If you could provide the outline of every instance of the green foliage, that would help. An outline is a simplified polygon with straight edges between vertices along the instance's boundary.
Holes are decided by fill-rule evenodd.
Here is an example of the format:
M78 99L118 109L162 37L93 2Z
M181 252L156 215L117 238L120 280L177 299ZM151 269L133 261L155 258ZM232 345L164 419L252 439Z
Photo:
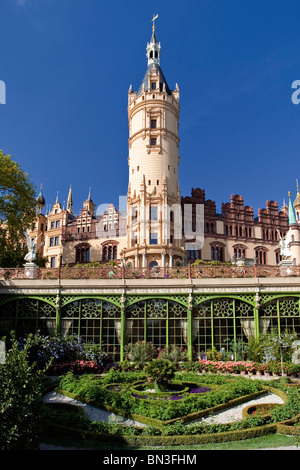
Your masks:
M29 363L29 358L30 348L35 345L35 339L33 335L29 336L26 344L23 350L19 349L18 342L12 332L11 348L7 352L5 364L0 364L0 450L30 450L37 449L39 444L39 434L42 428L42 411L41 390L43 381L44 373L48 366L42 370L38 370L36 363Z
M271 411L271 417L273 422L278 422L286 420L291 418L295 416L300 413L300 393L299 389L295 388L289 388L287 395L288 399L285 405L277 407Z
M11 155L5 155L0 149L0 267L9 267L22 266L24 262L24 256L27 250L23 249L20 242L24 239L24 233L27 228L31 228L36 216L36 209L35 190L26 173L24 173L19 164L12 160Z
M171 361L163 359L155 359L144 367L144 374L148 377L151 382L158 384L163 384L168 383L172 380L174 376L176 371L176 367Z
M103 405L122 410L128 415L134 414L163 421L179 418L184 416L222 404L239 397L252 394L263 389L260 381L254 381L241 378L227 378L219 376L208 376L204 378L194 373L189 373L184 375L184 379L190 382L197 383L205 386L209 384L218 385L210 387L213 390L204 394L191 394L184 396L179 400L164 400L138 399L133 396L132 389L120 387L120 393L116 392L109 392L104 385L111 384L129 384L146 377L139 373L128 373L115 371L107 374L101 379L93 376L89 380L86 376L76 377L71 373L61 379L60 384L60 389L70 392L82 399L88 399L97 402L99 406ZM119 383L116 378L120 379Z
M266 363L279 361L290 362L292 356L293 350L292 345L293 341L297 338L296 334L286 331L279 334L276 329L271 331L271 332L261 336L257 339L251 338L249 340L249 351L250 359L257 362Z
M136 363L138 367L142 368L145 364L153 359L157 357L157 352L155 348L151 342L139 341L135 343L131 343L124 348L125 355L127 355L130 361Z
M217 351L215 347L214 348L213 346L211 350L207 350L206 353L207 359L213 361L218 361L223 359L222 352Z
M180 362L187 361L188 357L188 353L186 348L181 347L173 345L171 346L167 346L159 351L158 358L161 359L165 359L177 364Z

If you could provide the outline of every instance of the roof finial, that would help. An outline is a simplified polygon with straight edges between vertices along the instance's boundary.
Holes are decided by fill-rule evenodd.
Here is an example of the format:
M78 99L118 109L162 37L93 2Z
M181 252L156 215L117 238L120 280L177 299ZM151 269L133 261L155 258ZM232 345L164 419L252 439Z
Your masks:
M296 179L297 187L297 194L299 194L299 190L298 179Z
M152 22L153 22L152 30L155 31L155 21L158 17L158 13L157 15L153 16Z

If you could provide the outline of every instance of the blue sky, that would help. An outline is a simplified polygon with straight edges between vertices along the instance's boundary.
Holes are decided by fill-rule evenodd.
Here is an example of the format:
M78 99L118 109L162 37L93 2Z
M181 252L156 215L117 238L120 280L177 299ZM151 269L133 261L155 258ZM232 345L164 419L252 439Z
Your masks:
M222 202L230 201L231 194L243 194L245 205L253 206L255 214L269 200L278 201L280 208L290 189L293 200L296 195L296 179L300 177L299 159L300 105L292 104L292 82L300 79L300 2L296 0L210 0L160 1L144 2L137 1L67 0L0 0L1 35L0 44L0 79L6 83L6 105L0 105L0 148L20 163L38 189L42 182L46 204L53 204L58 190L60 202L66 201L70 183L73 191L74 209L78 214L91 186L92 197L96 205L111 202L118 205L119 196L126 196L128 181L128 138L127 95L130 84L137 91L146 70L146 45L151 36L152 15L159 14L156 24L157 39L161 42L161 66L170 88L179 85L181 106L180 125L180 188L183 196L190 195L191 187L205 189L207 199L215 200L220 213Z

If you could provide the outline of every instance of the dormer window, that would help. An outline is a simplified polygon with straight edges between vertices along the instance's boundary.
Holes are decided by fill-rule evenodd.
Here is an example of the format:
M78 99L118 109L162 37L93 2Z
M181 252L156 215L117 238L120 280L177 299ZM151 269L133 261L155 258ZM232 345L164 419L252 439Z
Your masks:
M156 90L156 82L151 82L151 90Z

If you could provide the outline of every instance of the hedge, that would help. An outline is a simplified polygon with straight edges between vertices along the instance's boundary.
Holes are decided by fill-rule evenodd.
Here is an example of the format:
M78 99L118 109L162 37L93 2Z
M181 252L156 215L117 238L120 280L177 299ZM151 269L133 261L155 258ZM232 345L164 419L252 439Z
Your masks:
M220 404L213 407L198 411L185 416L183 416L166 421L163 422L157 419L136 414L127 413L123 410L119 409L90 400L84 398L79 395L56 388L55 392L66 396L75 400L82 401L88 404L119 415L121 416L150 426L151 425L160 429L162 426L172 424L180 420L184 423L188 423L200 419L213 413L217 413L259 397L263 396L265 393L264 389L260 391L231 400L226 403Z
M194 445L210 443L227 442L264 436L265 435L277 433L277 424L272 424L255 428L251 428L242 430L224 432L211 434L174 436L140 436L118 435L111 435L80 430L52 423L48 423L47 430L51 432L59 433L88 440L115 443L121 443L133 446L139 446L143 447L148 446L171 446Z

